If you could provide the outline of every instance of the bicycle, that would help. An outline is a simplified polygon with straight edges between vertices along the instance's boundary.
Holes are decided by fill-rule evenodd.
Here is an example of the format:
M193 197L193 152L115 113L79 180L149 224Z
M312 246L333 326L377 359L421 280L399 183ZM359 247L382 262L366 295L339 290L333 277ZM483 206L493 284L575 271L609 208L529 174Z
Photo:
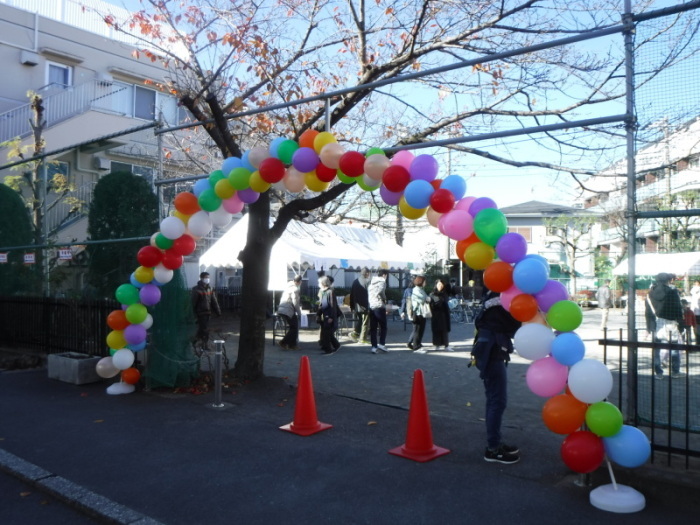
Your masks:
M452 299L448 302L450 309L450 315L451 319L455 322L462 323L466 321L467 317L465 309L465 304L457 299Z

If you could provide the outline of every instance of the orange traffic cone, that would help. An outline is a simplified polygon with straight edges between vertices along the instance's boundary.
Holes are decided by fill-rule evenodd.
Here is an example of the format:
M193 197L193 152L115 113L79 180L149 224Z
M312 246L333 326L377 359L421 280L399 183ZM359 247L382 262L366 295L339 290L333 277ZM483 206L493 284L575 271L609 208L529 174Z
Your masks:
M433 444L429 412L422 370L417 369L414 374L412 394L409 413L406 443L389 451L389 453L400 456L420 462L426 462L447 454L451 451Z
M309 361L307 356L301 356L297 395L294 418L292 422L279 428L302 436L308 436L327 429L332 428L332 425L318 422L314 395Z

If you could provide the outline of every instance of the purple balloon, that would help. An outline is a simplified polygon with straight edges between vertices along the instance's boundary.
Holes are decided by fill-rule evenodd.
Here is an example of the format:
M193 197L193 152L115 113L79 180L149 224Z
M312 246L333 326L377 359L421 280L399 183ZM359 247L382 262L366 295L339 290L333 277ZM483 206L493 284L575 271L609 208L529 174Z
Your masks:
M307 173L312 171L316 168L320 161L319 157L313 148L305 147L301 147L294 152L292 158L292 164L300 173Z
M551 306L560 301L568 299L568 292L565 286L558 281L552 280L548 280L543 289L535 294L534 295L540 309L546 313L551 307Z
M146 331L145 327L140 324L131 324L125 328L123 335L128 345L137 345L146 339Z
M495 202L491 199L487 197L481 197L474 200L471 204L469 208L469 212L474 218L481 210L489 208L498 208Z
M161 296L161 292L157 285L150 283L152 284L147 284L142 287L139 292L140 302L147 306L152 306L156 304L160 301Z
M496 252L500 260L510 263L516 263L525 258L527 251L527 241L521 234L513 232L509 232L500 237L496 245Z
M380 195L385 203L389 205L398 205L403 192L393 192L389 190L382 184L380 187Z
M430 182L436 178L438 171L438 164L436 159L432 155L426 154L421 154L414 158L410 165L409 172L411 176L411 180L424 180Z
M257 201L260 195L260 193L248 188L246 189L237 191L236 194L240 200L240 201L244 203L249 204L253 203Z

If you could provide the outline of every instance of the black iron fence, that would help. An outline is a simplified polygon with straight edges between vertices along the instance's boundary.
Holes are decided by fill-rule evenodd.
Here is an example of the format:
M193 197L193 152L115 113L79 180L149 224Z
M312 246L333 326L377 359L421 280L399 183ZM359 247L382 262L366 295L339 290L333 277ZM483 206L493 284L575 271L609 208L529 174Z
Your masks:
M616 403L625 413L627 420L647 433L652 445L652 461L664 460L668 465L674 464L679 460L684 464L686 469L698 467L698 462L691 463L691 458L700 458L700 346L691 344L665 343L645 339L645 332L639 332L638 341L631 341L625 338L621 329L617 337L607 333L598 343L603 346L605 363L612 369L616 385L609 401ZM658 361L664 374L656 374L655 365Z

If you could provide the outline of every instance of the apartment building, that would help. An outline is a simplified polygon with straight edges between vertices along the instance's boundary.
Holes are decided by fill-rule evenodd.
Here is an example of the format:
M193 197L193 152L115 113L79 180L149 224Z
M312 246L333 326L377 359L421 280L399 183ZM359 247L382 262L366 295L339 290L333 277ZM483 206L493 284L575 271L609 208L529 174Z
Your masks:
M30 119L32 115L27 94L30 90L42 95L47 127L43 134L46 152L64 150L49 159L49 174L56 170L64 173L75 188L74 196L84 204L82 211L71 212L71 206L56 206L46 218L46 226L58 241L85 238L84 211L91 198L92 190L100 176L116 170L127 170L153 181L160 166L164 172L187 173L187 167L177 153L159 164L159 142L149 125L158 119L166 126L185 122L186 116L175 97L156 87L167 78L167 72L160 65L135 53L136 41L111 29L93 9L113 14L118 20L126 18L128 12L99 0L0 0L0 61L3 65L3 81L0 87L0 143L17 138L25 145L32 145ZM7 164L7 147L0 147L0 166ZM0 180L13 172L0 169ZM140 127L148 127L142 131L118 135Z

